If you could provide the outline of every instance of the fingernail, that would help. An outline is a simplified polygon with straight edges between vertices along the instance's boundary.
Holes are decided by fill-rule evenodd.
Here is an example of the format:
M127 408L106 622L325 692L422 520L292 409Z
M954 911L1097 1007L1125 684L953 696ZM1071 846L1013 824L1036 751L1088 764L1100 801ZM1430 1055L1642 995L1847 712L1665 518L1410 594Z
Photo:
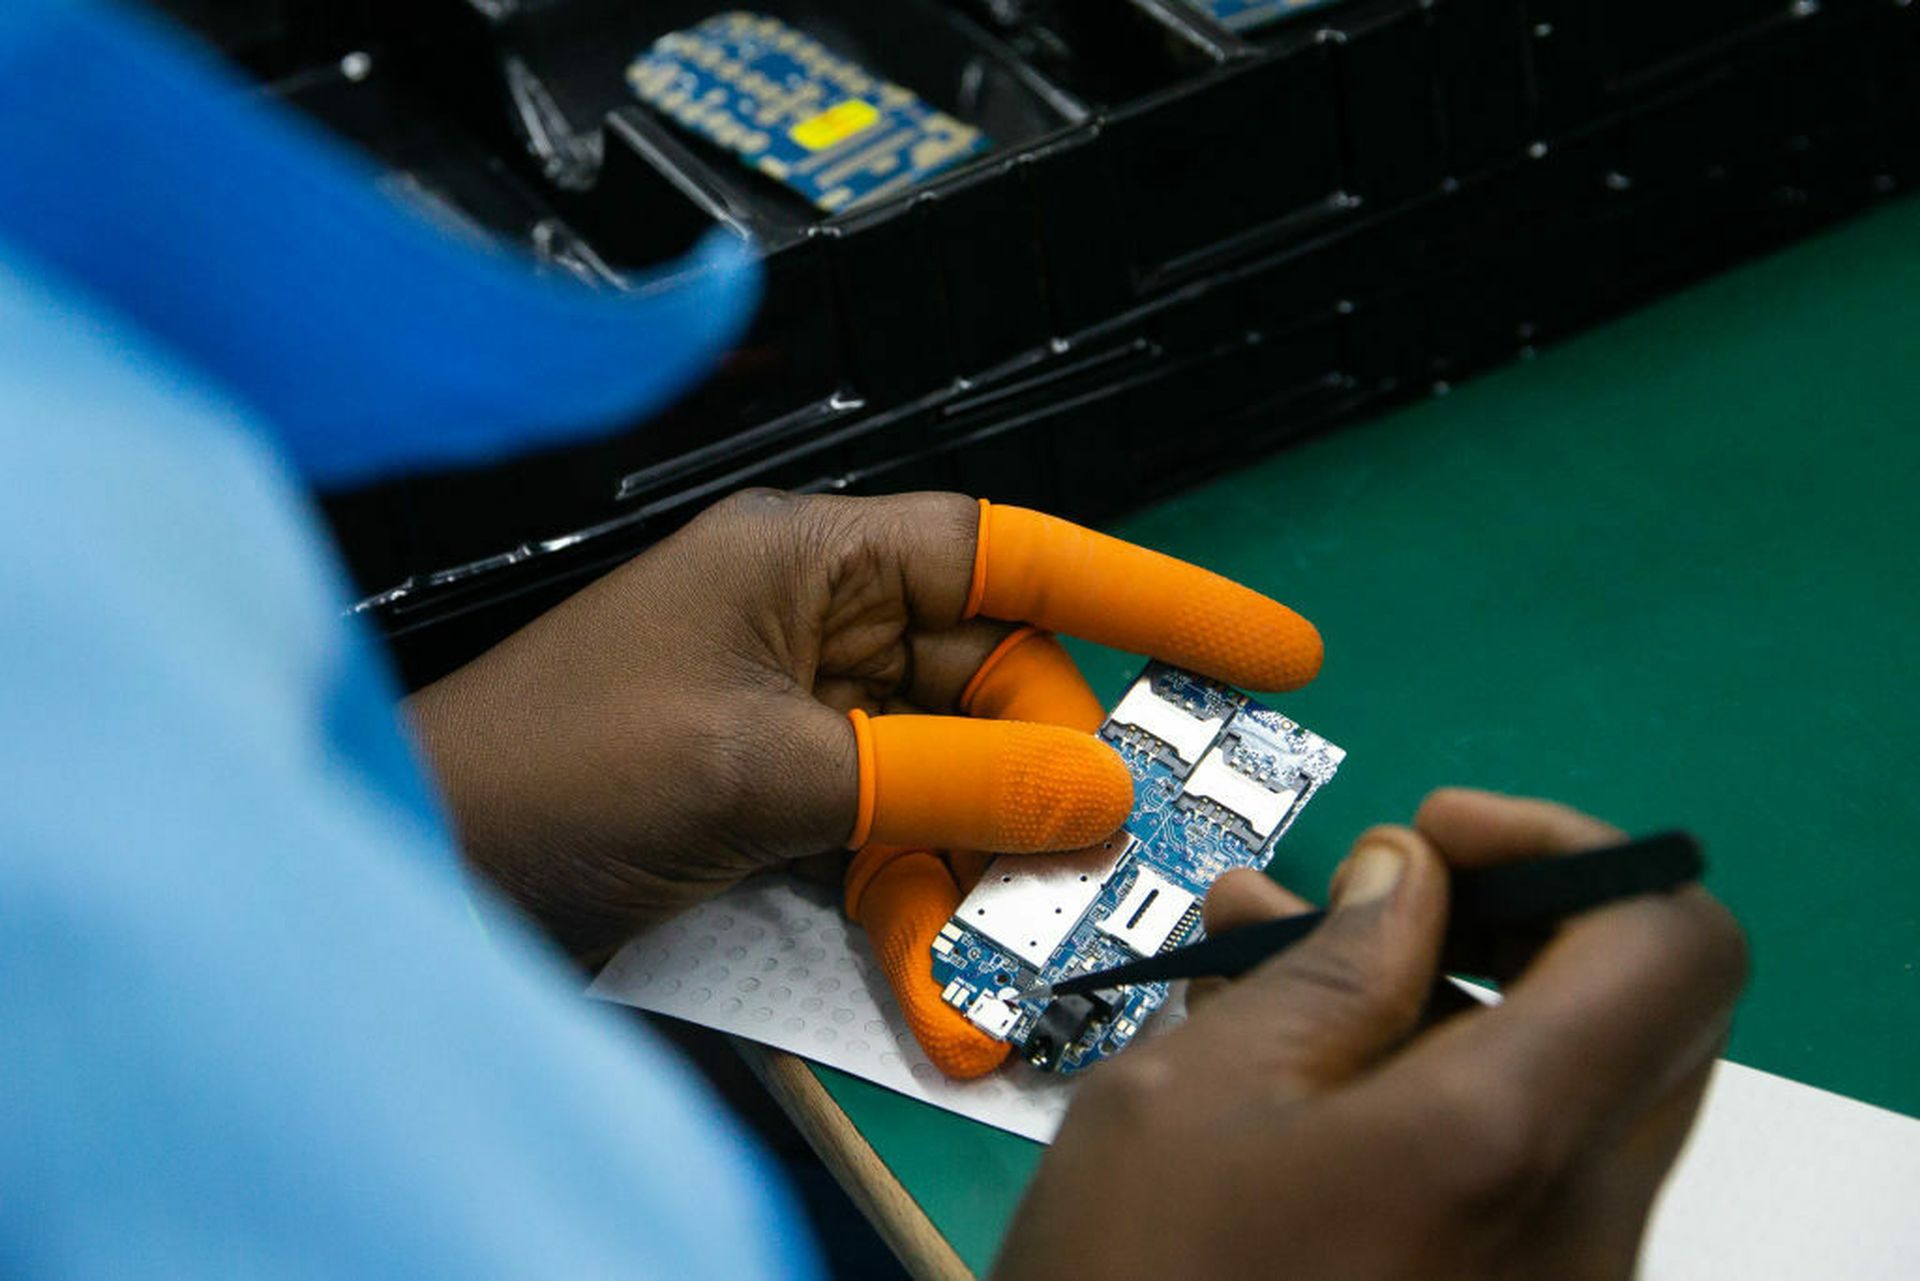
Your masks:
M1391 845L1380 844L1363 847L1351 856L1339 878L1335 906L1340 909L1362 906L1383 900L1393 892L1404 870L1405 859L1401 851Z

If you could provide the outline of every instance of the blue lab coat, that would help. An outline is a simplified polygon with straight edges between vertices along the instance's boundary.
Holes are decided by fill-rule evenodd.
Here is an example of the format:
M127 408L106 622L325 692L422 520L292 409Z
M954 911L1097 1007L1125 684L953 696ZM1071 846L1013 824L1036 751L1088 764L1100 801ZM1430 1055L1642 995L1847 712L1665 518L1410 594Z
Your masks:
M656 406L695 378L750 312L756 275L743 248L721 238L625 299L534 277L521 262L455 241L378 194L360 165L142 15L79 0L6 0L0 7L0 1275L747 1277L814 1273L813 1251L773 1171L687 1069L624 1017L581 999L577 975L464 873L441 812L396 720L396 687L374 641L343 612L348 585L314 515L310 488L551 442Z

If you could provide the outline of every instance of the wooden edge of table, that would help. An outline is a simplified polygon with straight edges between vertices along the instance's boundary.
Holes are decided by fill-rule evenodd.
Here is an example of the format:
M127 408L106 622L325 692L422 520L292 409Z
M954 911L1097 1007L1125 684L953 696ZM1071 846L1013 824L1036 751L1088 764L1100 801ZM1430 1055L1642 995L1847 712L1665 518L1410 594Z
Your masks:
M913 1277L923 1281L974 1281L972 1272L800 1057L740 1038L731 1038L737 1051L772 1094L837 1180Z

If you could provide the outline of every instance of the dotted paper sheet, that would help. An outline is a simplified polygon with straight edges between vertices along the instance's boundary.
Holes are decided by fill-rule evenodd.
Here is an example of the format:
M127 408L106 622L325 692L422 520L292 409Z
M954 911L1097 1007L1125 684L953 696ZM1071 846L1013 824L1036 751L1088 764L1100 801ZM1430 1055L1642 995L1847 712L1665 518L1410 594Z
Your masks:
M1690 1143L1658 1204L1640 1272L1649 1281L1801 1281L1812 1276L1881 1281L1911 1278L1920 1255L1920 1121L1752 1069L1722 1062ZM956 1113L1043 1143L1053 1139L1072 1093L1071 1079L1039 1073L1017 1060L982 1082L951 1082L927 1061L910 1035L858 928L848 926L831 893L780 876L757 879L630 942L593 982L590 995L680 1018L782 1048ZM1162 1033L1185 1019L1180 987L1146 1032Z
M1016 1058L991 1076L974 1082L952 1082L930 1063L914 1040L868 947L864 932L845 920L832 893L778 875L758 878L630 941L595 979L589 995L684 1019L783 1049L993 1126L1042 1142L1052 1140L1071 1096L1071 1079L1040 1073ZM1185 1018L1179 989L1149 1027L1161 1032Z

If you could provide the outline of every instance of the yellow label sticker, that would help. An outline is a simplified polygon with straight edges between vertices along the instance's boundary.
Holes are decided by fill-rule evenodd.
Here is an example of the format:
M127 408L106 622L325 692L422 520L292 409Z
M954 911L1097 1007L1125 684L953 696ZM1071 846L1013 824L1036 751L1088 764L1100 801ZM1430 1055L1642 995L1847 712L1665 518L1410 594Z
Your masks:
M847 99L795 125L790 131L790 138L809 151L819 151L833 146L874 125L880 117L879 109L862 99Z

